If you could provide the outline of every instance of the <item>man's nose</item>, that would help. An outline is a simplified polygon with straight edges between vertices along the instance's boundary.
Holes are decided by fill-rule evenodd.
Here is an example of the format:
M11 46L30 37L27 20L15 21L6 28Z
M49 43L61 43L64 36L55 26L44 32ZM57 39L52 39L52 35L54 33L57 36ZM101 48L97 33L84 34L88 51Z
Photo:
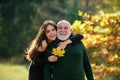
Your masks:
M65 31L64 27L63 29L62 27L61 31Z

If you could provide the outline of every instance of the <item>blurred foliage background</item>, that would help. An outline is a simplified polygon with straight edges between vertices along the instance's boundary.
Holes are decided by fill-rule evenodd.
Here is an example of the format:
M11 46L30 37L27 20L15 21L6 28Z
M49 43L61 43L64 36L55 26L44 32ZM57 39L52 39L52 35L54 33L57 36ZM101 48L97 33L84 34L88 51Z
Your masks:
M28 75L22 74L23 78L24 79L17 77L7 78L8 75L2 74L5 71L3 67L10 65L9 66L9 70L12 69L11 73L7 72L6 73L10 74L13 72L14 76L15 67L19 71L24 70L26 74L27 74L27 70L29 62L25 59L25 55L24 51L28 44L33 40L39 29L44 20L49 19L55 20L56 22L62 19L65 19L71 22L74 35L76 33L78 33L83 34L84 38L83 41L87 47L90 59L94 74L95 78L95 80L120 80L120 46L120 5L119 0L67 0L0 0L0 65L0 73L0 80L26 80ZM20 68L17 68L18 64L19 64ZM24 69L22 68L25 67Z

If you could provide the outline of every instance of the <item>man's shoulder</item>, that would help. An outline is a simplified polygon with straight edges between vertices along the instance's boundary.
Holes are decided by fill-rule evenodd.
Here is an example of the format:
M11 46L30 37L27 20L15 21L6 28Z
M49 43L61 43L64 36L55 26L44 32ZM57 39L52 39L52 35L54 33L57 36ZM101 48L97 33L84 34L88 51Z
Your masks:
M82 41L79 41L78 43L73 46L79 46L83 47L83 45L84 45Z
M83 42L81 40L77 43L79 44L83 44Z

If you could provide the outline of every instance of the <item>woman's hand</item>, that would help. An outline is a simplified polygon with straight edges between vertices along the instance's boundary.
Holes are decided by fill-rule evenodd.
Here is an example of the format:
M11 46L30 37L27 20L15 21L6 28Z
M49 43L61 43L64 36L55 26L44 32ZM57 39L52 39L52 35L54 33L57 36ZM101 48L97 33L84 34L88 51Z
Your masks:
M63 41L65 42L60 42L58 45L59 48L61 49L65 49L68 44L72 43L72 41L68 39L69 40Z
M51 62L55 62L59 59L57 58L59 57L52 55L48 57L48 61Z

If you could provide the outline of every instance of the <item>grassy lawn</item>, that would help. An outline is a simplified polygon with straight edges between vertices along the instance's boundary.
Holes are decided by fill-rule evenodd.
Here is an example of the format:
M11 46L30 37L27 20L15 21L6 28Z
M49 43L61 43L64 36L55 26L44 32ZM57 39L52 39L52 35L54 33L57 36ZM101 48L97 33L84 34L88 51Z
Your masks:
M13 65L5 63L4 65L4 63L0 63L0 80L27 80L28 71L27 71L28 69L29 68L23 65Z

